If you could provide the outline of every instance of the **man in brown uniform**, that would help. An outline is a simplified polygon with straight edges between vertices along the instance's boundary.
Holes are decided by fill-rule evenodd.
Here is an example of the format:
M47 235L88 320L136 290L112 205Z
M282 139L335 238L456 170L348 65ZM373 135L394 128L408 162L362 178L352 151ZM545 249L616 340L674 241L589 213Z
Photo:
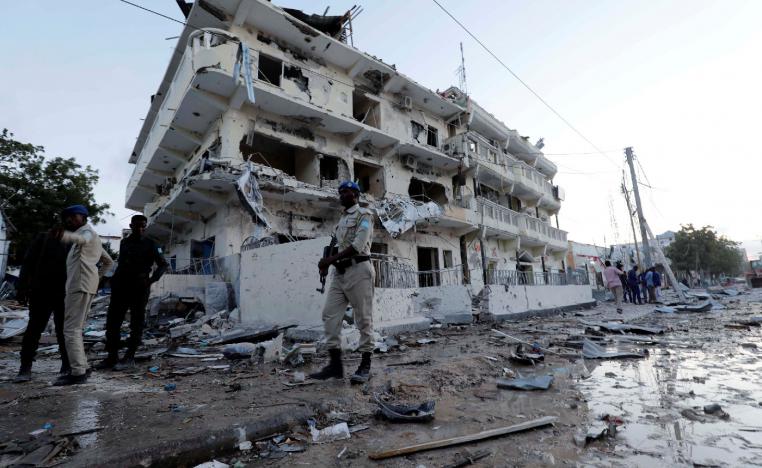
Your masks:
M360 189L356 183L347 180L339 186L339 195L341 204L344 208L344 212L335 231L338 253L329 257L321 259L318 266L322 275L327 274L328 269L332 264L335 269L322 314L330 359L329 364L320 371L309 376L314 379L343 378L343 368L341 357L340 337L343 319L348 302L352 305L355 323L360 331L361 337L358 350L362 352L362 360L356 372L349 378L352 384L367 382L370 376L371 357L374 347L372 336L372 318L375 271L370 262L370 249L373 230L373 215L371 211L358 205Z

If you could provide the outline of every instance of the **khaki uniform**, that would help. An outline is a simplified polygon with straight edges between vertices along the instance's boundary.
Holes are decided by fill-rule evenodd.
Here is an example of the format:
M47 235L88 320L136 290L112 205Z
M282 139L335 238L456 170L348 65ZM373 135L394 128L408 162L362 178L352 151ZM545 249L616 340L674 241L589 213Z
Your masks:
M343 319L348 303L352 305L355 323L361 334L358 352L373 352L374 346L372 338L372 324L375 271L370 260L355 264L354 262L341 273L335 269L328 292L322 315L329 349L340 349L340 337ZM371 211L358 205L346 209L335 231L339 253L352 245L360 256L369 256L373 229L373 215Z
M100 277L113 266L113 261L103 248L99 237L90 224L86 224L74 232L64 232L62 242L73 244L67 257L67 275L64 320L64 337L72 375L77 376L85 374L87 369L87 360L83 342L83 329L93 299L96 293ZM96 265L101 262L100 270Z

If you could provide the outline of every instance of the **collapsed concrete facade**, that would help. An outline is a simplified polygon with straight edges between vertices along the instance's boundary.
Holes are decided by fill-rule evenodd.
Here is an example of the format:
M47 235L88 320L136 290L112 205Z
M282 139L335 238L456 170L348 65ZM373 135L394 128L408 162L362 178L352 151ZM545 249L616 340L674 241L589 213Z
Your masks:
M175 272L222 276L234 286L242 321L295 321L304 326L319 325L323 300L315 290L317 273L315 265L341 212L335 191L341 179L357 180L363 188L363 202L378 214L372 249L377 276L377 323L406 325L427 323L426 315L470 314L473 301L485 312L498 316L590 302L589 288L580 277L565 271L566 233L550 224L560 209L564 191L551 183L557 167L515 130L509 128L455 87L437 93L420 85L389 65L346 44L351 13L341 16L308 15L258 0L207 0L194 3L159 90L155 95L129 162L136 164L126 192L126 206L149 216L149 233L163 244Z

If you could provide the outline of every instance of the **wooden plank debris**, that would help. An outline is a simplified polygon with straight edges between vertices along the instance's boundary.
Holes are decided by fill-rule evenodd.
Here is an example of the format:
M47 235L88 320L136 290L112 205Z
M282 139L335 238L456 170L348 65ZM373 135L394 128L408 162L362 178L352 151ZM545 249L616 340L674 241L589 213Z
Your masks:
M398 456L411 454L434 449L443 448L466 443L479 441L487 439L511 434L525 431L553 424L559 418L552 416L547 416L519 424L487 430L477 433L445 439L435 440L427 442L389 450L371 453L369 454L369 458L375 460L381 460Z

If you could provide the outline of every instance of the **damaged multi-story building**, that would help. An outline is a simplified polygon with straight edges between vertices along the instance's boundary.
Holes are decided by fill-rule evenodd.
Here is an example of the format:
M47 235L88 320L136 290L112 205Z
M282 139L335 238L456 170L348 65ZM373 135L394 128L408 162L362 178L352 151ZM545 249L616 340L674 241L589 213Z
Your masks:
M175 272L220 277L233 284L243 322L296 322L307 327L319 324L321 304L316 264L341 213L336 191L340 180L355 179L363 189L363 203L378 214L372 249L376 272L376 323L406 325L424 323L432 316L471 314L471 306L496 316L590 303L590 288L577 285L583 281L565 269L567 234L557 226L564 191L553 183L557 168L539 149L454 86L441 93L426 88L384 62L349 45L352 12L339 16L311 15L260 0L199 0L185 9L187 21L157 93L151 97L151 105L129 161L135 165L126 193L126 206L149 216L149 233L162 244Z

